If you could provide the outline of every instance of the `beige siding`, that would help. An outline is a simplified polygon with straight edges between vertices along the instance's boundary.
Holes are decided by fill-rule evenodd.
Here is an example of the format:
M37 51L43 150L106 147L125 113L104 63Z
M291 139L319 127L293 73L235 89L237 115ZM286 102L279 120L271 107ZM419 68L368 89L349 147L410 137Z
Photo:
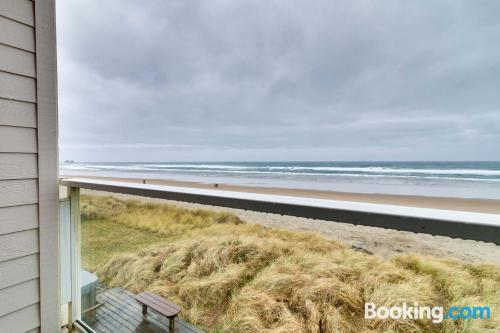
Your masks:
M39 268L38 266L39 258L37 254L33 254L27 256L7 261L2 265L0 267L0 289L5 289L5 288L13 286L17 284L35 279L39 277Z
M38 303L39 299L39 282L37 278L32 280L28 281L0 290L0 299L5 300L10 300L7 302L0 302L0 316L2 316L17 310L33 304Z
M26 205L6 207L0 208L0 235L22 231L27 230L38 228L38 207L35 203L30 205Z
M4 265L4 261L18 258L24 256L33 254L38 252L39 248L38 233L37 229L32 229L34 230L30 230L1 235L0 236L0 264Z
M0 207L4 207L21 205L25 205L34 204L38 202L38 182L34 179L24 179L22 180L4 180L0 181Z
M37 333L41 332L40 327L36 327L38 328L35 328L31 330L24 332L27 333Z
M0 153L37 153L37 134L35 129L29 128L6 126L0 126Z
M32 26L34 26L34 19L33 2L29 0L2 0L0 3L0 12L4 16L22 23Z
M50 214L51 223L55 226L44 232L43 240L40 233L41 220L46 221L48 215L41 207L41 202L56 203L54 199L44 198L40 200L42 191L41 174L45 172L40 169L40 159L52 160L52 172L57 175L57 163L56 144L52 137L57 131L57 109L49 109L46 102L37 103L37 98L51 99L51 105L56 105L55 84L47 83L47 72L55 78L55 44L48 44L46 38L55 38L54 17L54 0L47 0L35 2L28 0L0 0L0 332L55 332L58 325L58 314L52 310L59 307L57 297L47 300L42 294L58 294L58 271L53 262L58 263L58 253L53 250L58 245L57 218ZM57 187L55 178L46 178L51 188ZM47 146L52 144L51 150L40 148L41 140ZM41 118L46 119L44 127L39 131ZM48 187L44 184L43 193L47 192ZM51 290L42 291L42 286ZM43 249L47 245L50 250Z
M37 158L36 154L5 153L3 153L0 162L0 180L14 179L18 179L37 178Z
M6 72L0 72L0 98L9 99L28 102L36 102L36 79L27 77Z
M23 102L5 99L0 98L0 126L4 125L26 127L30 127L34 128L37 126L36 107L36 103Z
M25 332L37 328L40 324L40 307L38 303L25 307L14 312L8 314L4 316L0 317L0 327L2 330L2 332Z
M12 47L6 45L0 44L0 59L3 59L0 62L0 71L4 71L17 74L31 77L35 77L35 56L33 53Z
M0 35L0 43L8 45L22 49L27 51L34 52L35 50L35 32L33 28L29 26L11 19L1 16L0 17L0 31L3 31Z

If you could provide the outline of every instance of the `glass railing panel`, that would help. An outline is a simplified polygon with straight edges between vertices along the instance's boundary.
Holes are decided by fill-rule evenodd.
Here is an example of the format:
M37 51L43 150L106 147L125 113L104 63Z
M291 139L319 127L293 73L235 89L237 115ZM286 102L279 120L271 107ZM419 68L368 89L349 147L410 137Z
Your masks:
M467 327L482 331L498 325L490 315L500 306L496 295L500 278L500 249L495 244L297 217L118 194L82 190L80 198L81 215L82 319L97 331L145 329L151 325L167 330L169 320L154 310L143 316L140 305L134 297L144 291L149 291L180 306L178 326L211 332L258 332L264 330L279 330L292 332L315 331L358 331L367 330L384 331L396 326L411 332L447 332ZM385 317L384 308L402 308L405 304L423 312L424 318ZM454 306L456 318L443 319ZM477 311L467 320L468 311Z

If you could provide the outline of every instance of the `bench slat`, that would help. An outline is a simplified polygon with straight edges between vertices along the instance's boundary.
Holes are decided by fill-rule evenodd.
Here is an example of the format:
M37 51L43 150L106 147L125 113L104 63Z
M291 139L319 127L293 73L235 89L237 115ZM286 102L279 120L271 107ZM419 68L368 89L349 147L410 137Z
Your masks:
M176 315L176 311L172 311L171 309L163 307L162 306L151 301L147 299L139 298L141 299L137 299L140 303L158 312L159 313L164 315L168 317L171 317Z
M177 315L180 311L180 307L174 303L171 302L164 299L159 296L155 295L156 297L152 296L155 294L147 293L142 293L134 297L139 302L168 317L172 317Z
M182 310L181 309L180 306L179 306L171 301L160 296L156 294L149 292L145 292L143 293L150 297L178 311Z
M153 299L147 296L143 295L140 296L143 296L139 299L144 303L148 304L153 307L157 307L162 309L166 311L172 312L176 312L180 311L180 308L176 307L172 307L159 300Z
M180 307L178 305L158 296L156 296L156 297L150 294L143 295L143 297L144 297L150 301L167 309L171 309L173 311L180 311Z
M169 310L171 309L166 309L159 306L158 305L158 304L153 303L148 300L138 300L142 305L146 306L151 309L154 310L159 313L170 318L170 317L174 317L176 314L176 312Z

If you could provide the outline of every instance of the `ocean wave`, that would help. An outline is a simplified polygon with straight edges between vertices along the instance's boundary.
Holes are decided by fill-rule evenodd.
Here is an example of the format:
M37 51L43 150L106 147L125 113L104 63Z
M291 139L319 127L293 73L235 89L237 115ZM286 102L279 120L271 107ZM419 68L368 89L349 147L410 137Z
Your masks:
M221 165L201 164L145 164L142 166L147 167L160 168L164 169L165 168L185 168L206 169L239 169L256 168L254 167L245 166L227 165Z
M350 178L399 179L445 180L456 181L470 181L493 182L500 182L500 177L492 179L496 174L480 173L446 172L446 174L444 169L424 169L431 172L423 172L423 169L398 169L401 172L391 172L397 169L378 168L371 168L372 173L366 171L367 168L318 167L314 168L306 167L248 167L242 168L235 166L218 169L211 165L210 168L201 167L197 168L189 168L182 164L158 165L162 168L159 168L155 165L143 165L139 164L127 165L108 165L73 164L60 166L62 170L75 171L99 171L122 172L171 172L209 175L214 174L249 176L270 175L292 177L319 177L323 179L339 177L343 178L352 177ZM322 172L313 172L320 168L323 170L327 168L331 171L336 171L328 173ZM380 169L383 170L390 170L389 172L375 171ZM422 172L407 171L409 170L417 170ZM444 172L432 172L438 170ZM484 170L487 171L496 171L494 170ZM469 171L475 171L470 168ZM407 170L405 173L401 170Z
M496 176L500 176L500 170L472 169L426 169L404 168L371 167L345 167L347 168L339 167L316 167L315 170L336 171L354 171L372 173L411 173L434 174L440 174L447 175L451 174L458 175L473 175Z
M500 177L500 170L476 169L434 169L402 168L378 167L370 166L362 167L322 166L265 166L231 165L193 164L141 164L119 165L77 164L68 164L60 166L62 169L71 170L87 170L138 171L189 171L194 170L216 172L220 171L227 172L254 172L283 174L287 173L300 174L305 172L316 175L329 174L355 174L388 175L392 174L403 175L440 175L467 176Z
M372 174L340 173L334 174L303 172L282 172L260 171L247 171L235 170L231 171L213 170L197 170L175 169L169 169L169 171L174 171L198 173L212 173L227 174L229 173L247 175L253 175L265 174L269 175L302 176L328 177L332 178L337 177L369 178L402 178L425 179L457 180L474 181L483 181L488 182L492 181L496 182L500 182L500 178L476 178L458 177L423 175L403 175L385 174L387 175L379 174Z

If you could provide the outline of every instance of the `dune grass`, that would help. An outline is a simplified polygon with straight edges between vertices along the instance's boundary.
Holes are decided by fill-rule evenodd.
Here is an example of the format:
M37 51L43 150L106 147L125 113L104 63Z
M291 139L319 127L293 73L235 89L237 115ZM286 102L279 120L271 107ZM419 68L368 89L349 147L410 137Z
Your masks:
M84 264L98 275L102 283L109 287L124 287L134 292L150 290L173 300L183 307L182 317L210 332L457 332L498 332L500 325L497 314L500 307L500 270L498 266L483 264L469 264L414 255L402 255L386 263L375 256L355 251L343 244L326 239L317 234L273 229L242 222L234 215L203 210L191 210L170 205L145 203L108 197L82 196ZM417 302L422 305L488 305L492 307L492 320L446 321L438 325L426 320L367 320L363 318L365 301L387 306ZM120 236L125 235L126 241L119 243ZM84 256L97 256L93 260Z

